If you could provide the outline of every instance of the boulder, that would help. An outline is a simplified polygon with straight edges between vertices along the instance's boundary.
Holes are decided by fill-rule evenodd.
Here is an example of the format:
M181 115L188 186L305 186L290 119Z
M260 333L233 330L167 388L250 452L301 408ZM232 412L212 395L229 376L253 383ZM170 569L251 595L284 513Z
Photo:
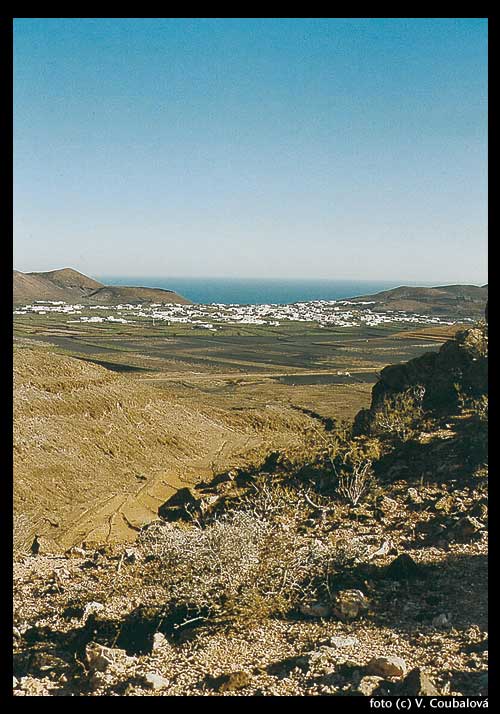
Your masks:
M402 658L395 656L383 656L372 658L366 668L367 674L383 677L401 677L405 675L407 670L406 662Z
M419 668L414 668L409 672L401 683L399 691L400 694L412 696L439 696L439 693L430 678Z
M87 603L84 609L83 613L82 618L85 623L91 614L95 614L99 612L104 612L104 604L97 602L93 601L88 603Z
M161 649L167 646L168 646L168 641L164 634L160 632L156 632L153 637L153 642L152 649L155 650Z
M354 646L359 645L359 641L356 637L350 636L332 636L329 640L330 645L337 648L350 647Z
M363 696L372 696L380 686L381 682L383 682L383 678L379 676L363 676L358 685L356 693Z
M383 496L377 500L377 507L381 512L385 516L389 516L394 514L398 510L399 506L398 502L386 496Z
M408 494L408 500L414 505L419 505L423 503L423 500L419 493L417 489L412 487L408 489L407 496Z
M168 688L170 684L169 680L155 673L146 673L143 678L143 684L148 688L155 690L160 690Z
M125 650L107 647L95 642L91 642L87 644L85 651L85 659L91 672L104 672L110 666L120 662L125 663L131 659L127 657Z
M387 540L382 543L380 547L377 548L368 555L367 558L368 561L372 560L378 557L382 557L386 555L390 552L393 547L391 541Z

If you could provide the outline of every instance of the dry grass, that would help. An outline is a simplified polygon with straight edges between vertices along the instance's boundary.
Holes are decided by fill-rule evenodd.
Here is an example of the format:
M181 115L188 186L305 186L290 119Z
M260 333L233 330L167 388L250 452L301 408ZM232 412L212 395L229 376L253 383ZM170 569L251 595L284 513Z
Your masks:
M179 400L173 391L162 390L84 361L56 354L47 349L15 349L14 438L15 486L15 510L35 521L47 516L57 527L44 522L42 534L57 538L63 548L82 541L129 540L135 538L137 528L155 518L159 507L178 487L211 475L213 468L222 469L259 461L269 449L299 446L305 437L305 427L313 421L301 413L283 406L259 411L252 409L230 411L193 401Z
M25 514L18 514L14 516L13 523L13 548L15 557L18 557L26 553L33 537L33 525L30 519Z

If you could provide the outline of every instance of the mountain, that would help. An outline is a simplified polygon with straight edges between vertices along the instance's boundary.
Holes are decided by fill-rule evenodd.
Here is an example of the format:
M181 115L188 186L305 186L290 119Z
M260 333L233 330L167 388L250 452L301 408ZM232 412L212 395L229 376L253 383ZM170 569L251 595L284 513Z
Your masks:
M38 300L61 301L70 303L79 302L94 304L138 303L148 302L190 304L189 300L172 291L158 288L114 286L107 286L71 268L65 268L59 270L25 273L18 271L13 271L13 301L15 305L24 304Z
M371 302L370 308L376 311L381 312L392 310L397 311L405 311L458 318L462 317L479 318L483 317L488 295L488 285L481 286L469 285L447 285L434 287L417 287L403 286L374 294L352 298L352 302Z
M45 272L36 272L28 273L28 275L39 277L48 280L54 284L64 289L69 289L79 291L83 293L91 292L95 290L103 287L103 284L71 268L65 268L63 269Z
M57 284L48 278L42 273L23 273L18 271L14 271L13 276L13 300L15 304L30 302L36 300L61 300L66 301L74 299L73 293L63 285Z

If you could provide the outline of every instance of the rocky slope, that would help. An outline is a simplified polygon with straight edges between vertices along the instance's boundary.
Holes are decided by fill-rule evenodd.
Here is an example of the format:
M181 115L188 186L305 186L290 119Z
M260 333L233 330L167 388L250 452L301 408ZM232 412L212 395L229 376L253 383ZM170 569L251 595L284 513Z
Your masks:
M453 340L446 341L437 352L428 352L405 363L387 366L381 371L379 380L373 387L370 409L361 411L356 417L355 428L360 433L366 432L370 427L379 409L387 399L415 388L422 389L422 407L446 414L456 413L461 399L479 399L488 394L488 339L486 327L458 331Z

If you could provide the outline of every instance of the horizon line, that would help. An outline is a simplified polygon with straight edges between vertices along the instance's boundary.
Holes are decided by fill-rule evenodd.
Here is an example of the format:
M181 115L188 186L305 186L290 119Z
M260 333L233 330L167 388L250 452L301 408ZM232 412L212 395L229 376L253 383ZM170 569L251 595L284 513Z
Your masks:
M13 271L25 273L41 273L67 269L75 270L89 277L130 279L159 279L164 280L168 279L195 280L219 280L252 281L256 280L265 281L280 281L284 282L291 281L344 282L386 283L391 282L398 283L401 288L407 285L415 286L419 284L427 283L427 287L433 286L458 285L469 285L481 287L488 284L488 278L484 281L456 279L433 280L425 279L386 278L330 277L292 276L288 277L278 276L270 276L200 275L137 274L97 272L92 271L92 276L80 269L65 266L61 268L53 268L42 270L21 270L14 267Z

